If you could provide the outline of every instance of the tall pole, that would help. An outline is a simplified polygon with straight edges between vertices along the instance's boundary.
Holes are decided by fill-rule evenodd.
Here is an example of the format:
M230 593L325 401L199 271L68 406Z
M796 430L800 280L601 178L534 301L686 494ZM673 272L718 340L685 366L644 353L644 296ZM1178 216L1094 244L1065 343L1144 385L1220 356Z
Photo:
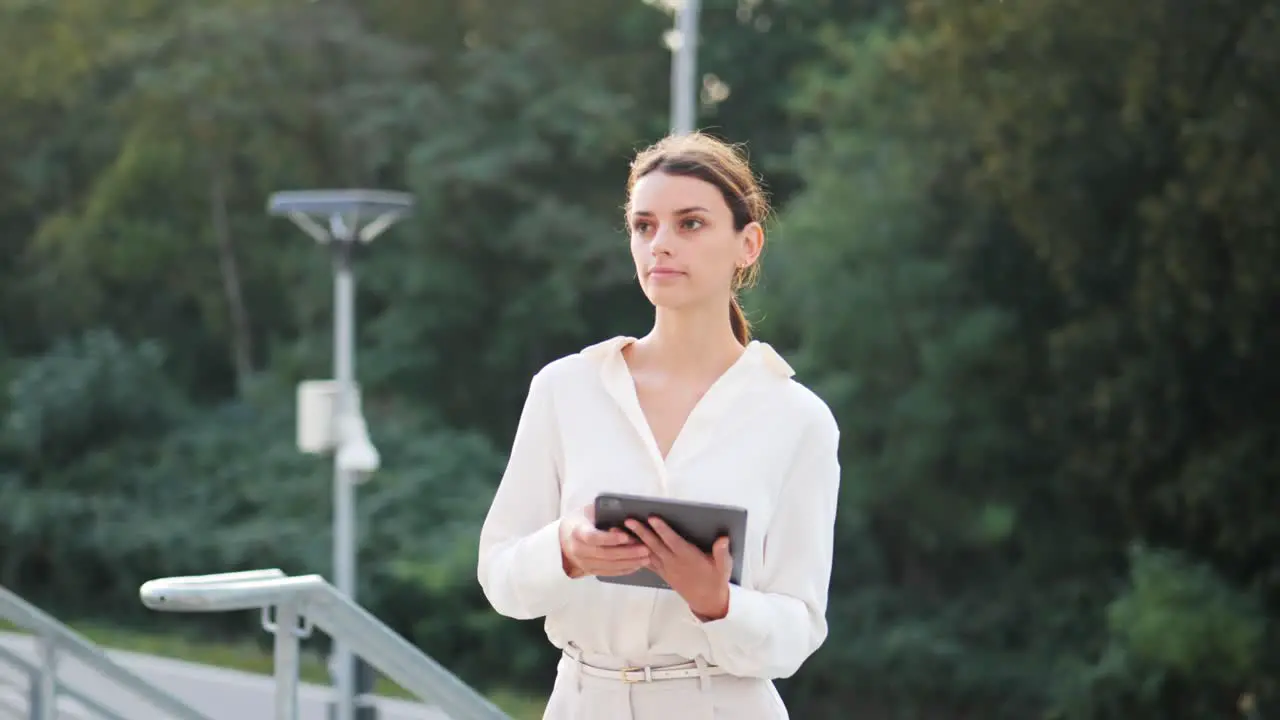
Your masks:
M673 134L687 134L694 131L696 123L696 112L699 93L697 78L698 24L700 9L700 0L682 0L677 11L676 20L676 45L673 56L671 76L671 94L672 130Z
M334 237L334 362L337 387L337 418L343 433L354 408L354 279L351 264L355 237ZM339 462L335 452L333 562L335 587L354 602L356 598L356 553L355 478L353 473ZM336 690L336 720L355 720L355 671L354 658L349 648L335 640L332 649Z
M380 456L368 437L355 378L355 285L353 264L357 244L365 246L410 212L414 201L408 193L368 189L284 190L272 193L267 204L271 215L287 217L320 245L329 247L333 264L333 358L334 370L332 384L324 383L326 397L333 390L328 418L317 413L324 398L316 395L313 383L299 384L298 444L301 451L311 454L334 452L332 551L331 580L339 593L355 602L357 593L357 538L356 485L368 479L380 466ZM330 668L335 693L329 707L329 720L377 720L376 707L357 707L357 698L372 692L374 674L366 661L358 660L350 647L334 638L331 649Z

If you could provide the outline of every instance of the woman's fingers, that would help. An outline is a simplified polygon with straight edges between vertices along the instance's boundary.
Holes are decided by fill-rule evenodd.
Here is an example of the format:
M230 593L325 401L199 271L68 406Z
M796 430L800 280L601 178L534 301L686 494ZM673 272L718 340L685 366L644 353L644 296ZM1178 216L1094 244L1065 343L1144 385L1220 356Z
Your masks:
M703 553L677 533L658 516L649 517L649 526L662 542L671 552L687 554L696 553L701 556Z
M730 540L726 537L720 537L713 546L713 557L716 568L727 581L732 576L733 560L730 548Z
M638 562L650 558L651 551L643 545L638 544L634 546L622 547L595 547L585 546L576 554L583 559L596 562Z
M601 561L598 565L594 563L590 565L592 574L602 576L617 576L628 575L648 566L649 564L647 560L630 560L626 561Z
M656 555L660 556L671 553L670 549L656 533L646 524L633 519L628 519L626 522L627 527L635 534L646 547Z
M648 557L649 551L644 545L636 541L622 531L613 531L607 532L581 527L574 531L575 555L585 560L616 562L639 561Z
M589 544L591 544L603 547L638 546L641 544L635 538L623 531L618 529L614 529L607 531L603 531L595 530L587 534Z
M594 552L605 550L620 550L628 548L643 548L643 545L621 530L601 531L593 528L579 527L573 533L574 539L584 547Z
M650 550L642 544L628 538L628 545L598 545L584 544L579 547L578 555L582 564L594 575L626 575L648 565L651 555Z
M630 574L642 568L651 566L652 550L635 537L621 529L599 530L590 522L590 514L584 511L582 520L576 522L571 531L571 560L587 574L601 576L618 576Z

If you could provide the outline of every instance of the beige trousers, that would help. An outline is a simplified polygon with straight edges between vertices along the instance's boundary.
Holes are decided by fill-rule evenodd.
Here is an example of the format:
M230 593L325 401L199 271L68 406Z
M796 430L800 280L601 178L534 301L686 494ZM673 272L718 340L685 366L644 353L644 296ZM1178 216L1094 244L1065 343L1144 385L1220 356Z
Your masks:
M666 680L644 683L630 683L587 675L578 671L578 662L567 656L561 656L554 687L542 720L788 720L788 713L772 682L761 679L719 675L702 678ZM630 662L585 654L582 661L599 668L614 669L649 666L660 667L689 662L685 658L657 656Z

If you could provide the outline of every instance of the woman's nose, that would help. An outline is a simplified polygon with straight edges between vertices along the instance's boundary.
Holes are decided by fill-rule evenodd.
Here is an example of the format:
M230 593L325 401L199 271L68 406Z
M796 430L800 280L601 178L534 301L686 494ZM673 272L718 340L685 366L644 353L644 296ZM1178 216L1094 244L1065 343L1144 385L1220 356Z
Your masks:
M669 254L672 241L671 232L663 226L655 231L650 245L652 250L655 254Z

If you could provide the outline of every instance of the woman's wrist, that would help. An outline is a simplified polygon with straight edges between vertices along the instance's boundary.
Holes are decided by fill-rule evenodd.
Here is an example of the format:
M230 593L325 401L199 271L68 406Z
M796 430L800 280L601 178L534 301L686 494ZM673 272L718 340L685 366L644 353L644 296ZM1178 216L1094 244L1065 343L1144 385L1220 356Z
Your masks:
M727 583L717 595L714 601L709 603L704 607L695 608L691 607L694 615L702 622L709 622L722 619L727 616L729 609L730 595Z
M561 550L562 564L562 568L566 576L572 579L576 579L580 577L584 574L582 570L575 565L564 551L562 546Z
M572 579L575 579L584 575L582 571L570 558L566 550L566 541L568 536L572 530L572 526L568 523L566 518L562 518L559 523L558 531L559 545L561 552L562 568L566 576Z

